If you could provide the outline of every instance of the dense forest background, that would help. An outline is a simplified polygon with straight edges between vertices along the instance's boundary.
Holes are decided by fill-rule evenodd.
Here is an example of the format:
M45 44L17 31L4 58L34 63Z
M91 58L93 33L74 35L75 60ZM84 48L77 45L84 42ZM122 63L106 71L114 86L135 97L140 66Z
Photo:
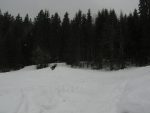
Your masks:
M93 18L90 10L88 10L87 14L83 14L80 10L78 11L73 19L69 19L69 14L66 12L63 19L61 20L59 15L56 13L52 15L49 14L49 11L45 10L46 11L41 10L35 19L31 20L28 14L23 19L18 13L18 16L14 17L7 12L3 13L0 10L0 71L7 71L21 68L28 65L39 65L42 67L47 66L48 63L57 62L65 62L73 66L85 66L90 67L95 69L108 68L111 70L118 69L122 69L129 65L141 66L150 65L150 0L139 0L139 9L134 11L128 15L122 13L119 15L116 14L114 10L110 10L104 9L98 12L95 18Z

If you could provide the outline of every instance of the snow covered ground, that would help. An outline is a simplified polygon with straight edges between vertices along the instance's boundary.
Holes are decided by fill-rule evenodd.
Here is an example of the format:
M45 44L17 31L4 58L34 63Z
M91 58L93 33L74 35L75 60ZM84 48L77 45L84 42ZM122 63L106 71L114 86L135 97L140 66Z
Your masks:
M91 70L75 69L65 66L60 65L53 71L49 68L42 69L37 71L34 66L30 66L20 70L6 73L0 73L0 113L150 113L150 67L135 68L116 71L111 72Z

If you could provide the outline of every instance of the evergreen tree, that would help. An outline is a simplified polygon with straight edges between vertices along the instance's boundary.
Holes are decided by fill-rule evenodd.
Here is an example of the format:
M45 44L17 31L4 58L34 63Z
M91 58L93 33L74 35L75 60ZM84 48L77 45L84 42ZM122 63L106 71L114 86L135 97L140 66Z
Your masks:
M72 31L70 30L71 28L69 16L70 15L66 12L63 19L61 29L61 36L62 34L61 38L61 42L60 53L60 59L61 57L62 61L64 61L68 62L69 56L70 58L69 53L70 52L69 48L70 50L69 45L70 42L69 41L71 34L70 32Z
M123 69L124 68L125 68L126 54L125 49L126 51L126 39L128 36L127 31L128 33L127 28L127 18L125 14L124 16L122 12L121 11L119 22L119 41L118 39L119 43L118 41L119 45L119 50L118 54L119 52L118 57L119 68Z
M15 62L14 64L12 57L13 59L14 53L13 46L14 48L13 44L15 40L12 40L12 43L11 41L13 34L13 28L14 18L7 12L6 11L3 15L2 26L2 34L3 44L3 48L2 52L3 50L3 56L6 58L1 62L3 62L2 64L3 66L1 67L6 68L12 68L13 65L14 67Z
M33 29L33 25L30 18L29 18L28 14L27 14L24 19L23 24L23 34L22 45L23 59L24 65L31 65L32 63L31 57L32 57L33 42L33 34L32 33Z
M139 0L139 11L142 19L147 19L148 17L149 15L150 17L150 1L148 0Z
M59 13L54 13L56 14L52 15L51 20L51 24L50 22L51 28L51 33L50 37L51 35L50 42L50 53L52 54L53 60L54 61L56 61L60 59L60 54L59 54L61 50L60 49L61 45L60 40L61 42L61 20L58 14Z
M108 39L109 53L110 51L108 58L109 58L110 66L110 70L113 70L114 69L114 65L116 61L115 56L116 54L114 53L118 50L115 50L115 42L117 39L116 40L117 36L117 18L116 14L114 10L111 10L109 15L108 24L109 25L105 24L107 25L105 26L109 28L106 28L107 33L109 32L108 36L106 33L105 35L106 35Z
M87 57L87 61L92 62L94 57L95 52L94 49L94 37L95 37L94 33L94 29L93 24L92 17L90 9L89 8L87 15L86 28L87 36L86 37L87 41L86 48L87 46L86 50L87 48L86 52L87 51L86 53Z
M23 62L21 61L23 61L22 46L21 44L23 35L23 22L22 17L18 14L16 17L12 27L10 31L10 35L8 41L9 39L9 46L10 46L9 50L9 54L11 54L10 61L13 67L16 68L20 68L21 65L22 67Z
M149 40L150 34L149 30L150 28L150 1L148 0L140 0L139 3L139 9L141 24L141 31L142 41L141 39L142 43L142 53L144 57L142 60L143 61L141 65L148 64L150 63L149 56L150 58L150 53L149 51L150 47L149 42L150 44L150 38Z
M80 49L81 44L81 40L80 40L82 37L81 29L82 17L82 12L79 10L77 14L76 14L74 19L72 20L71 25L72 26L71 31L72 29L71 34L72 32L70 42L71 49L70 52L70 59L71 57L70 62L72 65L78 65L81 59L81 53L80 55L81 49L80 51L81 47Z
M49 51L49 45L50 31L49 33L50 29L50 20L49 13L50 12L41 10L38 15L35 19L34 27L33 32L34 37L33 52L33 57L36 58L38 58L38 56L36 57L34 55L39 55L37 54L39 53L34 54L34 51L38 50L39 47L40 49L40 51L38 52L43 51L42 53L50 55L51 54L47 51ZM33 59L32 60L33 62L34 64L36 60L37 59ZM47 52L47 53L43 53L46 52ZM49 60L48 58L47 61ZM35 60L35 61L33 61L34 60Z

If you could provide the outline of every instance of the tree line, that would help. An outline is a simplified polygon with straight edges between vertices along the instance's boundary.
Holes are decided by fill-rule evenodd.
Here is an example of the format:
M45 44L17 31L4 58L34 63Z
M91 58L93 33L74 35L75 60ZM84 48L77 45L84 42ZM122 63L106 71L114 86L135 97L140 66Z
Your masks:
M150 2L149 0L139 0L139 9L134 11L128 15L122 13L118 16L114 10L110 10L104 9L98 12L95 18L93 18L90 9L86 14L79 10L76 14L73 19L69 19L69 14L66 12L62 20L61 19L58 13L50 15L48 10L41 10L38 14L33 20L27 15L23 19L19 14L15 17L7 12L3 13L0 10L0 71L7 71L13 69L18 69L28 65L39 64L43 66L53 62L65 62L73 66L84 66L91 67L95 69L108 68L111 70L118 69L122 69L129 65L141 66L150 65Z

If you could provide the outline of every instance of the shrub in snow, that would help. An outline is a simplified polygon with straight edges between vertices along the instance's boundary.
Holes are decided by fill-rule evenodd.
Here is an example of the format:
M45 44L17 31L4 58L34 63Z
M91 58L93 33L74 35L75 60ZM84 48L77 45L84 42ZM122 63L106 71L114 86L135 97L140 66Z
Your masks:
M57 64L53 64L55 65L51 66L51 70L54 70L56 68Z
M48 61L49 63L51 59L49 54L47 54L49 53L45 51L39 47L37 47L33 53L32 62L37 65L36 68L39 69L43 68L48 67Z
M36 64L36 69L40 69L48 67L48 64L38 64L37 66Z

